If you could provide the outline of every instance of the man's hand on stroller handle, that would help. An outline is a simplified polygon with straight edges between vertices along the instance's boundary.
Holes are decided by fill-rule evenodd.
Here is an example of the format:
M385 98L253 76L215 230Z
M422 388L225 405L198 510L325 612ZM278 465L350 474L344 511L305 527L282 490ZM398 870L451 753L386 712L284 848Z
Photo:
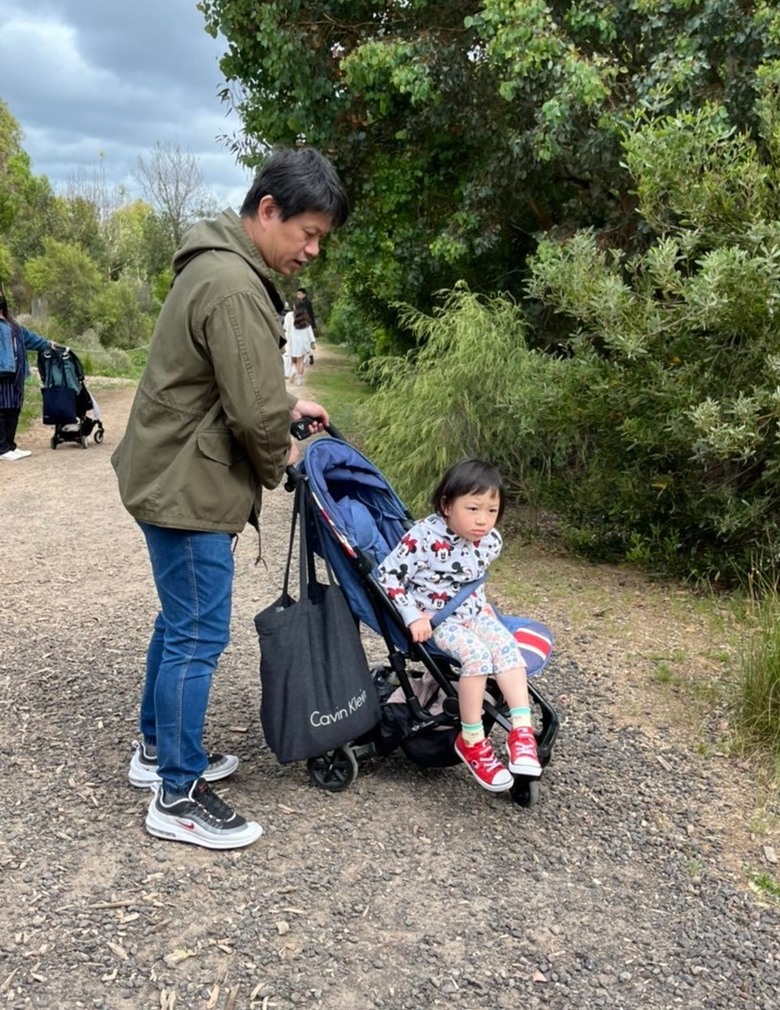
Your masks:
M409 623L408 628L413 642L418 643L424 642L431 638L433 632L430 620L427 616L423 616Z
M316 402L301 399L297 401L291 412L292 423L291 432L295 438L302 439L322 431L329 425L330 419L328 413L323 406Z

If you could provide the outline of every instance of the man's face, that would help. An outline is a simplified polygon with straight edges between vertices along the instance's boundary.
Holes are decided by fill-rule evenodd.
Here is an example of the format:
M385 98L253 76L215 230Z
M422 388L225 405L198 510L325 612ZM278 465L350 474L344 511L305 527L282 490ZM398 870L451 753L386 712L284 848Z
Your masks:
M271 197L264 197L261 201L256 218L250 220L250 235L263 258L271 269L285 276L294 274L319 254L319 240L329 233L332 226L332 218L323 212L307 211L282 221L279 209Z

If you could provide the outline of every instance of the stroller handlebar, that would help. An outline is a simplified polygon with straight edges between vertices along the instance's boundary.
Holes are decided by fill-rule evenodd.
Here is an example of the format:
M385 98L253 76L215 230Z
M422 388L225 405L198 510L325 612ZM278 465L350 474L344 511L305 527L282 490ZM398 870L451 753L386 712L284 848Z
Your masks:
M290 433L295 439L301 441L308 438L312 435L311 426L320 422L319 418L304 416L290 424ZM295 465L287 465L286 470L286 480L284 486L285 490L289 492L293 491L299 474ZM324 431L332 437L344 442L349 441L333 424L324 426Z
M308 416L304 416L299 419L291 423L290 428L291 435L298 440L304 440L312 435L311 426L315 424L320 423L320 419ZM334 425L327 425L323 428L329 435L342 441L347 441L345 438Z

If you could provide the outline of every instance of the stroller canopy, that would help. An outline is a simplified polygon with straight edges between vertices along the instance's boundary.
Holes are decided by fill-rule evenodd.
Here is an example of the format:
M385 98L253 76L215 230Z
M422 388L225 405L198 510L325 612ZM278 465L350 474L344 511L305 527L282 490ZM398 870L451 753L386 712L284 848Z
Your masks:
M404 505L375 466L354 447L337 439L324 438L311 443L308 447L301 465L309 480L309 486L320 509L346 544L341 545L357 548L372 555L378 564L397 543L412 520Z
M355 562L356 553L361 552L375 566L392 550L412 521L405 507L378 469L356 449L347 443L335 438L322 438L310 443L299 466L308 479L308 488L331 536L325 536L323 544L312 530L314 549L328 559L355 615L369 627L379 632L378 621Z

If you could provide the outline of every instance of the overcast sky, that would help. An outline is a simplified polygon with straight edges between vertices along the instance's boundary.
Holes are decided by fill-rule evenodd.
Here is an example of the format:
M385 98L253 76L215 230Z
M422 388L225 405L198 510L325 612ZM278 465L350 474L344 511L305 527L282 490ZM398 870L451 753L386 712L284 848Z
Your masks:
M221 206L239 205L252 175L235 165L232 154L217 141L218 135L238 133L241 124L235 115L228 116L216 93L224 81L217 64L225 41L212 39L203 29L203 18L192 0L0 0L0 94L24 132L23 148L31 156L33 173L47 175L55 190L63 192L69 180L97 169L102 156L107 181L126 186L134 196L140 195L132 176L139 156L147 156L157 141L176 145L197 157L207 187Z

